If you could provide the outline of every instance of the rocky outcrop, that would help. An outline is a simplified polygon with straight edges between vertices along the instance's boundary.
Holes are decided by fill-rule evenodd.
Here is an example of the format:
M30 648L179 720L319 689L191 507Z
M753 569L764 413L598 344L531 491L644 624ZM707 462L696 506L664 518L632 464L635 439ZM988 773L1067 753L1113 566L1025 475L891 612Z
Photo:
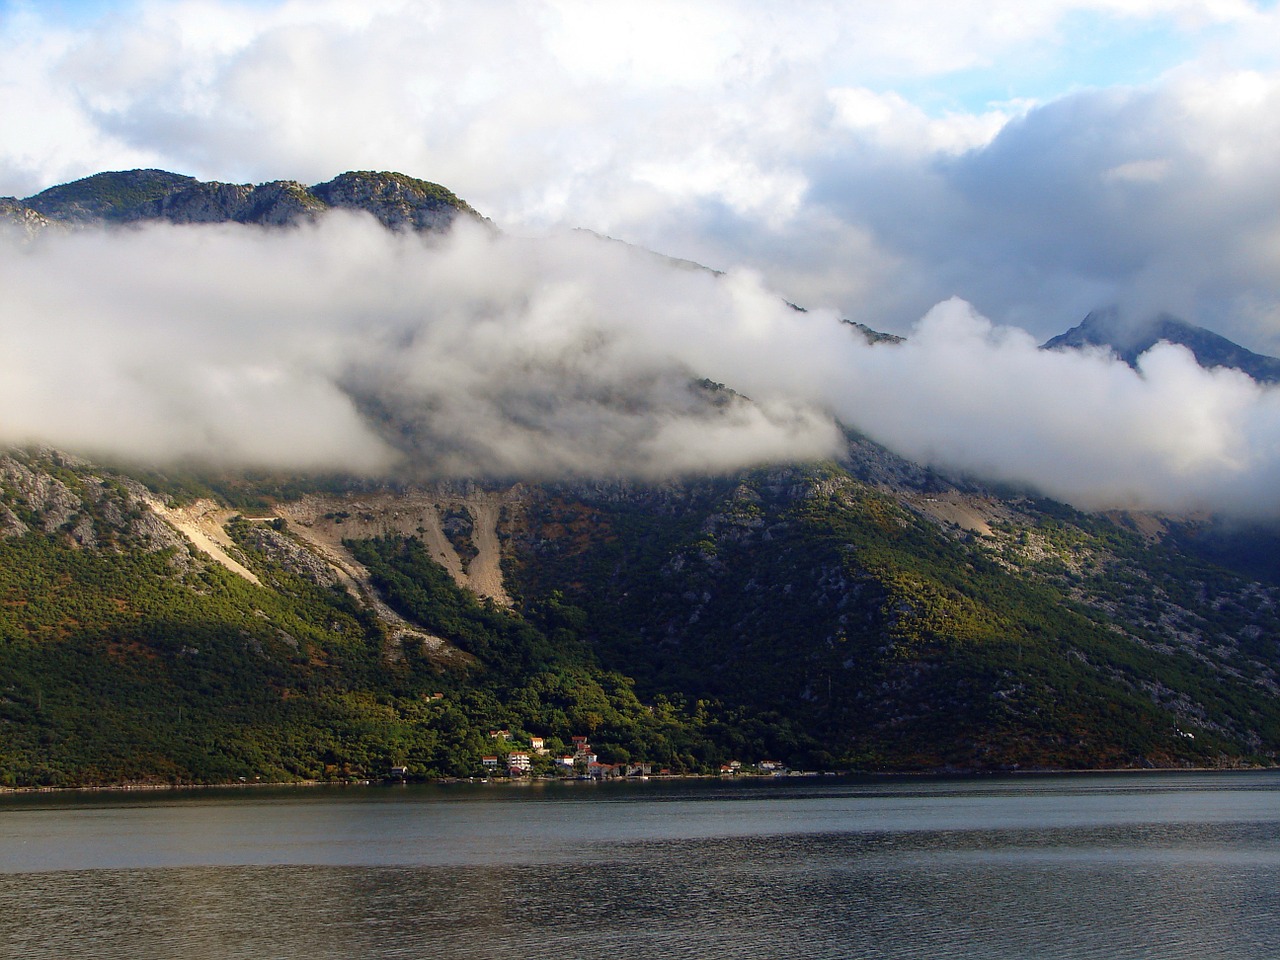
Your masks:
M0 454L0 537L18 536L33 530L49 534L64 534L81 547L119 550L127 548L154 550L178 548L178 555L185 555L185 542L178 533L144 505L148 491L138 482L88 472L83 464L66 455L47 452L28 455Z
M28 237L33 236L48 226L50 222L46 217L12 197L2 197L0 201L0 227L7 225L15 228Z
M481 219L474 209L442 186L395 173L382 173L362 171L345 173L330 181L312 188L311 193L330 207L363 210L372 214L387 227L394 228L408 228L420 231L440 231L448 228L459 215Z
M80 531L81 512L85 508L82 499L61 480L42 471L37 471L11 457L0 458L0 495L16 518L15 507L25 515L24 525L52 533L61 528L75 528Z
M6 505L0 503L0 539L15 536L20 536L28 531L29 527L19 519L15 513Z
M256 186L247 184L197 183L147 203L122 215L120 219L129 222L162 220L177 224L233 222L266 226L285 226L315 218L327 208L302 185L291 181L276 181Z

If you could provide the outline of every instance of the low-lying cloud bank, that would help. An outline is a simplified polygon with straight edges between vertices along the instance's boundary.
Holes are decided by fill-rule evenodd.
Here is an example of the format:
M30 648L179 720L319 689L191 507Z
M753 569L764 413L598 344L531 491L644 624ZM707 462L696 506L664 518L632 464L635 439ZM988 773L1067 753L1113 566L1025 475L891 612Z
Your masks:
M312 227L288 231L155 225L139 230L45 235L32 244L5 243L0 264L0 442L45 442L89 453L168 461L183 459L295 469L411 470L438 475L665 475L733 469L748 463L823 457L838 450L839 431L830 416L779 391L764 391L751 402L697 381L708 373L694 361L785 312L764 293L696 269L674 269L662 259L584 234L537 242L495 237L481 227L459 229L446 241L389 233L365 217L335 215Z
M1084 507L1207 508L1245 515L1280 514L1280 394L1231 371L1202 371L1182 349L1159 345L1134 370L1103 355L1044 352L1022 330L995 326L957 299L935 306L902 345L868 345L829 311L796 312L749 273L711 274L584 233L524 241L463 225L446 239L389 233L364 217L333 215L313 227L278 232L227 225L45 234L30 244L7 236L0 248L0 443L43 442L92 454L170 462L190 457L227 465L530 477L625 475L652 478L838 455L843 422L922 462L1029 485Z
M940 303L917 326L909 340L894 349L872 351L855 375L832 389L838 408L851 419L860 408L865 430L901 454L928 463L1031 486L1083 508L1210 509L1239 515L1270 516L1280 514L1280 390L1263 387L1235 370L1201 368L1187 349L1160 343L1141 358L1139 372L1101 352L1043 351L1022 329L994 326L961 300Z

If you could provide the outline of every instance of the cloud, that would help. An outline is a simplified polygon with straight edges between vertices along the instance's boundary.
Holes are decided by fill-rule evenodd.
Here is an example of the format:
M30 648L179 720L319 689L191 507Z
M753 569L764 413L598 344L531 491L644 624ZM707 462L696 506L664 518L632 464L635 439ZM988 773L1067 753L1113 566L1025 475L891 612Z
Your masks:
M190 458L216 463L458 476L668 475L726 470L757 463L830 456L839 449L839 431L827 412L767 388L753 402L697 382L716 364L694 364L734 338L777 339L779 322L790 310L766 292L584 234L537 242L498 237L480 226L460 228L448 241L391 233L364 216L330 215L320 225L294 230L154 225L140 230L47 233L28 245L11 236L0 257L0 410L0 441L46 442L93 454L167 461Z
M1210 509L1240 515L1275 517L1280 511L1276 482L1280 477L1280 389L1263 387L1233 370L1203 370L1186 349L1161 343L1141 357L1139 372L1101 352L1043 351L1020 329L996 326L963 301L950 300L932 309L900 347L872 349L855 374L840 377L828 388L837 408L873 437L905 455L925 463L1028 486L1086 509L1117 507L1179 511Z
M1238 296L1280 294L1280 262L1263 263L1248 255L1260 231L1274 230L1280 216L1280 177L1267 155L1280 141L1280 80L1238 75L1207 82L1199 78L1156 91L1080 95L1048 106L1005 128L989 147L954 164L945 175L965 203L960 224L978 249L1039 274L1040 281L1077 279L1081 286L1109 287L1116 302L1126 302L1140 315L1164 308L1218 326L1240 325ZM997 269L988 270L984 282L1015 290L1017 282ZM1038 293L1032 284L1022 285L1029 300ZM1249 104L1240 103L1242 86L1248 91Z
M1274 171L1280 11L1242 0L1096 0L812 4L792 9L755 0L603 5L573 0L526 2L270 2L121 0L90 24L48 19L31 3L0 22L0 82L12 107L0 116L0 191L20 194L105 169L155 165L208 179L322 181L345 169L396 169L445 184L503 226L520 233L577 225L721 268L752 268L792 302L829 307L875 327L902 333L935 302L959 294L1001 323L1018 323L1045 340L1107 302L1175 310L1262 350L1280 351L1280 288L1273 250L1280 227Z
M959 295L1001 323L1022 326L1042 340L1067 329L1096 307L1115 304L1140 317L1168 311L1206 325L1263 352L1280 352L1280 260L1275 256L1280 228L1280 175L1269 158L1280 145L1280 73L1186 71L1152 88L1081 91L1010 118L989 141L958 152L927 146L932 130L896 101L857 95L862 133L853 132L805 167L809 188L794 221L824 224L809 243L800 230L768 277L781 290L805 283L805 265L827 262L821 251L832 236L849 238L872 249L886 268L868 283L854 266L844 292L836 285L823 291L853 319L901 333L934 302ZM899 140L867 151L864 131L883 127ZM763 236L753 242L768 249L771 240Z
M1238 515L1280 515L1280 394L1230 370L1203 371L1185 350L1161 344L1142 358L1139 372L1101 353L1045 352L1021 329L993 324L960 299L933 307L902 345L868 345L831 311L797 312L750 270L718 275L582 232L535 240L513 238L464 224L445 239L390 233L363 215L332 214L315 226L277 231L226 225L45 233L30 243L11 236L0 248L0 442L48 442L89 454L167 462L186 459L296 469L340 469L419 476L552 478L626 475L652 479L838 456L845 423L921 463L1032 487L1079 506L1217 510Z

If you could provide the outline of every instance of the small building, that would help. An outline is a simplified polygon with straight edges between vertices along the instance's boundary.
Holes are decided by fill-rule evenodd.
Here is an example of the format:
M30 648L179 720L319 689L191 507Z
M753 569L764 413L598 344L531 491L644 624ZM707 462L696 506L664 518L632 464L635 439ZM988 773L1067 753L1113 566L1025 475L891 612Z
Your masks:
M531 750L539 755L543 755L547 752L544 743L544 738L540 737L530 736L530 742Z
M486 756L482 757L482 764L486 767L497 767L499 759L496 755L491 756Z
M507 758L507 762L510 769L528 773L531 767L531 759L529 753L519 752L511 752Z

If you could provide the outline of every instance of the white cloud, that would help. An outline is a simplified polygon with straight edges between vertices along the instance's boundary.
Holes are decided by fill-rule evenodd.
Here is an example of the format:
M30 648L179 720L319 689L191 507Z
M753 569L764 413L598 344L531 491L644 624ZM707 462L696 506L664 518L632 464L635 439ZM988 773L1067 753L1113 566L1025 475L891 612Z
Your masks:
M1262 350L1280 353L1280 11L1242 0L1054 0L779 5L761 0L713 0L692 6L498 1L232 3L231 0L125 3L89 27L43 20L39 6L23 6L0 23L0 193L26 193L102 169L159 166L215 180L326 180L345 169L396 169L448 185L515 235L563 225L587 227L730 271L713 295L667 276L607 270L608 282L658 284L640 296L584 281L556 256L489 250L481 289L457 292L495 310L457 343L437 340L453 328L447 322L414 335L445 350L520 331L512 342L550 350L552 330L577 337L603 304L640 326L654 317L627 312L627 299L681 318L677 363L609 326L611 336L592 356L605 369L616 363L620 342L651 358L626 388L650 404L690 369L750 392L765 409L716 426L776 448L790 416L818 438L819 413L838 393L812 397L789 372L817 362L799 349L753 353L750 324L735 339L693 332L753 316L767 343L836 314L904 333L937 302L960 295L998 324L1018 324L1044 339L1113 301L1133 313L1172 310ZM347 322L318 303L323 356L265 345L291 359L284 369L217 360L183 370L214 398L230 381L254 393L264 410L290 387L341 419ZM1189 379L1209 418L1178 422L1189 437L1211 424L1230 449L1203 442L1166 487L1170 499L1226 485L1266 431L1261 397L1229 415L1231 387L1155 357L1160 383ZM1093 39L1108 32L1152 43L1173 37L1186 57L1139 88L1099 88L1086 70ZM409 256L357 231L345 235L367 273L405 296L428 294L386 278L377 258ZM1153 395L1124 369L1088 381L1117 402ZM638 445L681 447L689 430L706 431L685 409ZM326 241L288 249L368 288ZM457 461L512 458L530 435L506 432L507 447L478 452L455 430ZM501 383L469 363L437 371L475 393ZM822 310L799 317L744 309L768 301L761 289ZM600 415L604 375L556 417ZM174 274L228 310L259 314L198 278ZM1151 452L1139 475L1177 472L1173 453ZM604 436L636 439L637 421L597 419ZM148 396L147 377L101 384L126 398ZM246 286L268 299L304 285L297 279L274 286L265 276ZM391 307L329 293L331 302L382 317ZM406 369L398 379L412 406L431 388ZM1026 361L1047 383L1061 382L1064 361ZM515 312L485 299L490 286L530 302ZM804 333L823 357L847 359L825 333ZM469 280L475 261L463 259L459 279L431 273L446 291ZM1133 403L1133 437L1159 406ZM507 429L504 402L483 407L499 433ZM547 466L576 462L574 450L546 449ZM992 341L992 364L1024 351ZM166 336L111 317L141 340ZM1057 87L1046 92L1042 63L1053 62ZM209 240L232 263L240 246ZM371 464L386 453L376 443L364 453ZM692 315L671 297L707 306ZM1071 477L1070 463L1054 462L1053 475Z
M720 4L693 5L675 0L658 0L645 4L602 4L573 0L551 0L547 43L549 50L572 77L590 82L634 84L641 87L680 88L718 85L741 47L727 10Z
M709 273L585 234L519 241L464 227L446 241L388 233L363 217L334 215L316 227L279 232L240 227L157 227L113 233L46 234L30 245L12 238L0 247L0 442L44 441L83 452L166 461L191 457L219 463L411 472L450 476L668 476L834 456L842 449L836 418L920 462L1029 485L1083 507L1211 508L1241 515L1280 515L1280 392L1231 371L1204 371L1181 347L1157 346L1142 359L1139 373L1101 353L1046 353L1021 329L994 325L958 299L935 306L901 345L870 346L828 311L797 312L749 272ZM728 384L752 400L691 385L702 377Z
M241 227L156 227L125 232L47 233L28 246L11 236L0 250L0 410L0 442L50 442L83 452L166 460L190 457L218 462L380 471L395 467L436 474L630 474L653 476L831 455L838 449L838 432L827 413L776 390L763 388L753 405L694 385L706 372L691 365L746 330L776 342L778 315L792 312L756 286L727 282L585 234L535 243L494 237L482 228L461 228L448 243L388 233L367 218L335 215L313 228L271 232Z
M877 145L892 152L906 151L914 156L933 154L952 155L979 148L990 142L1014 115L1000 110L991 110L980 115L966 114L949 114L935 119L897 93L880 93L864 88L834 88L828 94L834 107L836 125L873 138Z

